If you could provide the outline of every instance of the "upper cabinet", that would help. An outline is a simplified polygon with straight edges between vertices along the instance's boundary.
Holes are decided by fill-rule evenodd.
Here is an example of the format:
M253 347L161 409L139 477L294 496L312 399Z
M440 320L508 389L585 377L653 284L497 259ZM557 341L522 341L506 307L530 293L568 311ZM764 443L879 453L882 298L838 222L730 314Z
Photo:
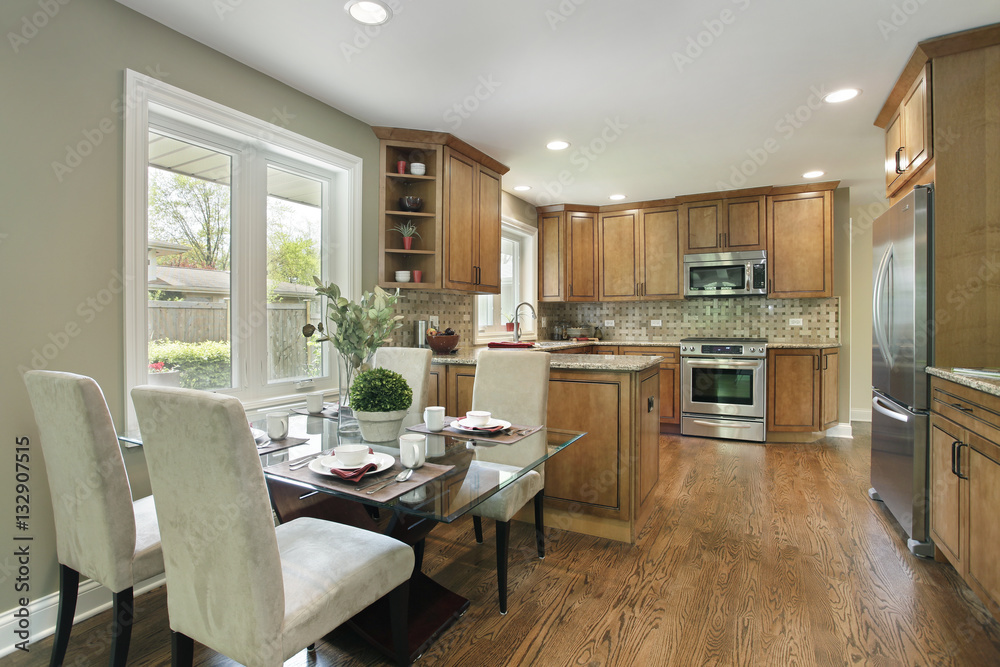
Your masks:
M389 288L446 289L477 293L499 293L501 178L508 168L448 133L377 127L372 129L380 139L379 286ZM402 224L414 225L417 233L409 244L404 244L403 236L395 228ZM398 281L397 273L408 272L409 281ZM413 163L424 164L423 171L413 168Z
M833 296L833 199L831 190L767 195L768 259L768 296L772 298L815 298Z
M569 207L560 205L539 210L538 293L539 301L596 301L598 278L598 240L596 207Z
M677 205L600 213L598 220L599 268L598 297L601 301L682 298L679 211Z
M890 196L900 189L924 164L932 155L932 115L931 98L928 87L930 80L930 63L927 63L921 70L900 101L885 129L885 160L886 196Z
M680 213L683 223L684 255L691 254L765 250L766 244L765 196L748 196L729 199L717 199L687 202L681 206Z
M557 302L564 301L566 296L565 277L566 248L565 229L565 216L561 211L546 212L538 211L538 302Z

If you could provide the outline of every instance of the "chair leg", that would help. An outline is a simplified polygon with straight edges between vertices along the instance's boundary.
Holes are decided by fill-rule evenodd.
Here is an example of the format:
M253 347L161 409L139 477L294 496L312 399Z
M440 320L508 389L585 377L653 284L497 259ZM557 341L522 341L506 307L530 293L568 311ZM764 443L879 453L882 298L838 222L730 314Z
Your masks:
M404 667L411 664L409 646L408 607L409 581L405 581L390 592L390 619L393 648L397 663Z
M126 667L134 615L133 587L130 587L113 595L113 610L112 643L110 662L110 667Z
M540 559L545 559L545 544L544 531L543 512L544 498L543 491L539 491L534 498L534 512L536 540L538 555Z
M64 661L73 624L78 594L79 572L63 564L60 564L59 573L60 585L57 622L52 653L50 659L50 667L61 667Z
M507 580L508 558L508 547L510 524L507 522L496 521L497 567L499 602L501 615L507 614Z
M482 522L481 517L477 516L473 516L473 522L474 526L475 538L477 543L482 544L483 542Z
M172 667L192 667L193 663L193 640L185 635L177 632L171 631L171 650L172 658L171 663Z
M413 545L414 557L415 557L414 572L420 572L422 568L422 561L425 549L425 539L420 539L417 543Z

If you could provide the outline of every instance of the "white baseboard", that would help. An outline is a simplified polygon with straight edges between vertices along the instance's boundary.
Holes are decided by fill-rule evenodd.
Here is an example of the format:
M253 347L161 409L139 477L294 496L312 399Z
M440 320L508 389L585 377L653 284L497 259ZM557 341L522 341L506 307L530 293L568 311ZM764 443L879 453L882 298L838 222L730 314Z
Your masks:
M869 408L852 408L850 414L851 421L866 422L872 422L871 409Z
M826 430L825 437L838 438L845 438L849 439L853 438L851 423L839 423L835 426Z
M29 649L36 643L54 633L58 612L58 591L31 602L28 608L30 627ZM112 592L92 580L87 579L80 582L74 625L112 607ZM0 624L0 637L4 638L0 650L0 658L17 651L16 644L22 641L13 634L18 628L17 619L13 615L16 609L12 609L2 613L3 620ZM165 583L165 576L161 574L138 584L134 589L134 598Z

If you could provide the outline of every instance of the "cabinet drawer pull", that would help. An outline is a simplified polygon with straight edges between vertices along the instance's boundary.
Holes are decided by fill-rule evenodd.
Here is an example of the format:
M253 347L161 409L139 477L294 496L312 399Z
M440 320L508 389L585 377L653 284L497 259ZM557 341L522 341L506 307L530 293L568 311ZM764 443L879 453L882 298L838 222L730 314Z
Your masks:
M968 413L972 413L974 408L966 407L957 403L949 403L950 406L960 411Z

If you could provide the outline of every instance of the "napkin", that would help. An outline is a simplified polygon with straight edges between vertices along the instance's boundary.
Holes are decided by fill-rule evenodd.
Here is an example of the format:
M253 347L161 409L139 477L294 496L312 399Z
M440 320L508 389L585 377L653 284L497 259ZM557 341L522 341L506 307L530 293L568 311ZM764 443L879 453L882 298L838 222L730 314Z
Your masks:
M357 482L361 480L367 472L376 468L377 467L375 463L369 463L357 469L351 470L344 470L333 468L331 468L331 474L335 475L340 478L352 482Z
M497 341L488 342L488 348L529 348L533 347L533 343L527 342L498 341Z

